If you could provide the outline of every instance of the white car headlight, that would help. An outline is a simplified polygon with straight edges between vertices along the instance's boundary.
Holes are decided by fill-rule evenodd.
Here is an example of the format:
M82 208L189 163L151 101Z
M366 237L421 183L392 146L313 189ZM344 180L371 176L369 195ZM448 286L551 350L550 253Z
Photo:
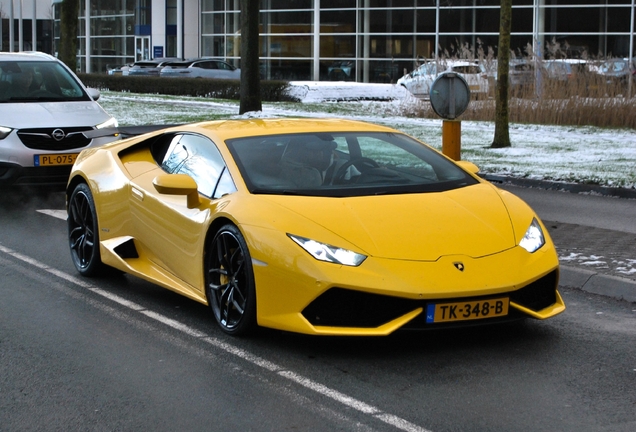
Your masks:
M545 244L545 238L542 230L536 218L533 218L532 222L524 236L520 241L519 245L531 253L535 252Z
M117 127L118 125L118 121L114 118L112 118L106 121L106 122L96 125L96 129L100 129L112 127Z
M12 129L7 127L0 126L0 140L1 140L5 138L11 133Z
M287 234L290 238L316 259L321 261L333 263L350 266L358 266L366 259L365 255L359 254L348 250L325 244L306 238L289 234Z

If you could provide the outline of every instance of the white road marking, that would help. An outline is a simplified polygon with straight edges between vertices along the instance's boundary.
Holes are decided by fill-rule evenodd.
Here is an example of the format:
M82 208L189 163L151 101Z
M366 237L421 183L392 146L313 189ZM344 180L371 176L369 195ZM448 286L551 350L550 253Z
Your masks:
M419 426L397 416L384 412L377 408L282 367L274 363L259 357L238 347L205 334L184 324L147 309L142 306L94 286L86 281L50 267L32 258L0 245L0 251L17 259L69 282L86 289L131 310L138 312L146 316L185 334L202 340L241 359L261 368L274 373L280 376L348 407L375 418L402 431L411 432L432 432L429 430Z
M36 211L59 219L66 220L67 218L67 211L65 210L42 209Z

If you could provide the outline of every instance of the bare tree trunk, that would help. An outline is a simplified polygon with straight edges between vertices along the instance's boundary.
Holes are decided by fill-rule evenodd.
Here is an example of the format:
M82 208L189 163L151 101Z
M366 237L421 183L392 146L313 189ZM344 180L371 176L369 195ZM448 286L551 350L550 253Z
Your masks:
M259 2L254 0L240 0L241 28L241 74L240 97L240 107L239 114L252 111L262 111L260 84L259 55Z
M511 26L512 4L512 0L501 0L500 17L500 30L498 52L497 83L495 97L496 108L495 119L495 134L491 147L496 148L511 147L509 132L509 107L508 103L509 87L510 36Z
M61 28L59 52L59 57L74 73L77 69L77 48L78 26L79 4L79 0L64 0L61 4L60 24Z

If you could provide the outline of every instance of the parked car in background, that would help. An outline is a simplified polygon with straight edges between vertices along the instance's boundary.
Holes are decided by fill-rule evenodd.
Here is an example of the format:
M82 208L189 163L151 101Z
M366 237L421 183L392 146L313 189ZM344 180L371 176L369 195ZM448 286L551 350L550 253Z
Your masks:
M489 86L488 71L483 63L470 61L457 61L449 64L448 71L457 73L463 77L469 86L470 91L481 96L485 96L489 94Z
M106 66L108 75L118 75L127 76L130 68L133 64L134 63L129 63L129 64L113 66L109 65Z
M409 73L398 80L397 83L405 88L416 97L421 98L428 98L430 95L430 87L437 76L439 71L443 70L444 66L433 61L424 63Z
M561 95L565 97L580 96L595 94L599 89L597 76L593 71L594 66L593 62L582 59L560 59L556 60L546 60L544 63L545 70L544 89L553 96Z
M534 59L524 59L511 59L509 65L509 78L510 90L515 94L520 94L534 89L536 85L537 79L543 79L546 73L543 63ZM542 75L537 76L538 73Z
M622 58L609 59L603 62L598 68L596 72L598 75L602 77L607 84L617 83L622 84L626 84L629 78L636 79L636 57L631 59L631 64L627 58Z
M114 133L92 139L89 132L99 129L117 126L117 121L103 110L96 101L100 95L99 90L86 88L72 71L60 61L51 55L33 52L23 53L11 53L1 52L0 57L0 185L66 185L71 168L80 151L89 147L96 147L119 138Z
M462 76L466 81L472 93L483 95L488 95L490 86L490 79L485 65L479 62L471 61L444 61L437 62L431 61L423 64L413 71L398 80L397 84L401 85L411 92L415 97L422 98L428 98L430 95L430 87L439 75L446 72L454 72Z
M337 61L332 64L328 69L328 79L332 81L350 81L355 80L355 63L352 61Z
M241 70L224 61L215 59L195 59L197 60L179 61L168 62L160 71L160 76L163 77L202 78L225 79L240 79Z
M129 76L159 76L161 70L167 63L180 60L176 58L156 58L158 59L140 61L134 62L132 66L129 68L128 73Z
M588 73L590 72L588 61L581 59L557 59L553 60L548 60L544 61L544 66L546 73L546 77L548 80L565 82L576 80L577 75Z
M398 65L387 62L378 62L375 66L371 67L370 82L375 83L394 83L401 75L400 69Z

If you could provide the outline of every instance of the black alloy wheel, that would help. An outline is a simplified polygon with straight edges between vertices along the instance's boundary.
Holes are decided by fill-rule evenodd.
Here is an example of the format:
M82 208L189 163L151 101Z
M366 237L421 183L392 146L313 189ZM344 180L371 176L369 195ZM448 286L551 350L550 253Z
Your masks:
M68 230L69 244L72 260L78 272L85 276L95 276L103 270L104 266L101 261L99 249L99 241L96 210L93 198L90 189L86 184L83 183L76 186L70 197L68 204Z
M251 259L247 245L242 235L236 226L228 224L224 226L216 233L207 251L205 259L205 273L208 301L218 324L225 333L236 336L250 333L256 326L256 303L254 277Z

